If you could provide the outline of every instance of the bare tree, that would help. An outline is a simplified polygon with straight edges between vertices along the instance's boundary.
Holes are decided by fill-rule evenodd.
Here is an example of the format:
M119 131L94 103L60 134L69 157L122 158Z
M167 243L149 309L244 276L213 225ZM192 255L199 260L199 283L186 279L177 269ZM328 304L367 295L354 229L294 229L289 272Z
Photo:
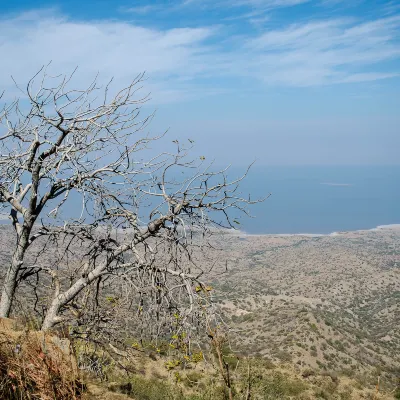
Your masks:
M209 247L209 237L217 227L231 227L231 210L247 213L246 207L254 201L238 195L238 185L247 173L237 179L228 180L228 169L215 171L201 159L196 162L187 159L189 149L176 141L174 151L152 155L150 144L161 138L148 136L143 132L152 116L140 117L141 105L147 100L137 96L144 75L137 76L129 86L110 97L111 85L100 88L94 80L85 90L69 89L72 76L51 78L44 69L28 83L22 99L4 106L0 119L4 131L0 133L0 205L8 208L17 239L12 259L5 275L0 305L0 316L7 317L10 313L18 283L35 274L50 274L52 281L52 295L43 317L42 329L46 330L68 319L68 312L74 309L82 316L87 312L88 299L99 305L99 290L112 293L117 278L121 290L130 294L125 297L135 302L135 312L143 314L145 302L158 317L166 310L180 309L178 318L187 319L196 307L202 309L208 288L202 280L203 271L212 264L205 265L201 250ZM28 249L38 238L58 249L63 249L62 256L47 265L38 258L34 265L26 265L25 256Z

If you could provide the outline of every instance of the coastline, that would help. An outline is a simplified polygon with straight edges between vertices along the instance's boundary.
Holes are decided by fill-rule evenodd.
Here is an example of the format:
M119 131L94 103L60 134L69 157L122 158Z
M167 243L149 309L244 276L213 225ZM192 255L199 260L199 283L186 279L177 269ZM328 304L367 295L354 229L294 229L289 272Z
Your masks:
M332 237L347 234L359 232L394 231L400 231L400 223L393 224L379 225L373 228L368 229L364 229L341 231L337 231L329 233L276 233L254 234L246 232L245 231L232 228L231 229L215 228L210 228L215 232L219 232L230 235L241 237L290 237L294 236L307 237L311 238L314 237ZM9 219L7 217L7 221L5 218L4 220L0 219L0 226L11 226ZM124 229L119 228L115 230L118 232L125 232L127 233L132 232L132 228L128 228Z
M386 231L400 231L400 224L389 224L385 225L379 225L373 228L368 229L364 229L344 231L338 231L325 234L313 233L292 233L284 234L286 233L276 234L271 233L265 234L254 234L248 233L244 231L231 229L227 233L241 237L290 237L294 236L309 237L331 237L356 232L363 232Z

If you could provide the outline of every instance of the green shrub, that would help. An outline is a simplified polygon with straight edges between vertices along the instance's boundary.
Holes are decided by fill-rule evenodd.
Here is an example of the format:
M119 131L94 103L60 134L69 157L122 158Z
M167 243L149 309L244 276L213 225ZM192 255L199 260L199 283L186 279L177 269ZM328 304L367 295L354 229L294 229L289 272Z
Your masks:
M192 372L187 373L184 381L185 385L189 387L193 387L197 385L200 381L203 375L198 372L194 371Z
M292 398L297 398L307 387L304 383L299 380L293 380L289 378L280 372L276 372L269 376L259 376L254 383L254 390L260 394L262 399L269 400L282 400Z
M178 388L161 381L154 379L149 380L138 376L136 376L128 381L112 387L110 389L133 397L137 400L186 400L182 393Z

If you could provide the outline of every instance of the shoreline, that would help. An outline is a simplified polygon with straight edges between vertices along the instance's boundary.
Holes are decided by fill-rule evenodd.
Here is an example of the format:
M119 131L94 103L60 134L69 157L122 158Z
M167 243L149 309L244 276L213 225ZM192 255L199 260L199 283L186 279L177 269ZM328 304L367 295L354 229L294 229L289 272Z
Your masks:
M324 234L322 233L284 233L276 234L272 233L260 234L253 234L238 230L231 229L228 233L241 237L263 237L267 236L272 237L289 237L293 236L312 237L332 237L355 232L363 232L386 231L400 231L400 224L389 224L385 225L379 225L373 228L367 229L363 229L343 231L338 231Z
M309 237L309 238L316 237L331 237L338 236L351 233L360 232L392 231L400 231L400 223L393 224L379 225L373 228L367 229L362 229L342 231L337 231L329 233L257 233L253 234L240 230L232 228L231 229L215 228L210 228L215 232L220 232L222 233L240 237L290 237L294 236ZM4 220L0 219L0 226L10 226L10 220ZM117 232L127 232L131 231L131 228L122 229L118 227Z

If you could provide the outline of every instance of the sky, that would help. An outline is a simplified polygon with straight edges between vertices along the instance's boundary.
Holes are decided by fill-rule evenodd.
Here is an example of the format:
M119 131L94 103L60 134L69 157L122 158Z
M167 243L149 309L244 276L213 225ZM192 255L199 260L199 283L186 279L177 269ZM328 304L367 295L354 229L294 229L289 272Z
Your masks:
M100 81L106 81L112 77L117 88L126 85L139 73L145 71L147 79L142 90L152 98L144 110L156 110L156 116L149 128L154 134L168 129L167 141L194 139L196 143L194 155L203 154L221 164L245 165L256 159L257 165L386 165L400 164L400 38L400 2L396 0L180 0L173 1L83 0L16 0L10 1L0 0L0 93L4 90L3 100L7 101L19 94L12 80L22 85L44 65L52 61L49 70L55 74L68 74L78 67L73 81L77 88L85 87L98 72Z

